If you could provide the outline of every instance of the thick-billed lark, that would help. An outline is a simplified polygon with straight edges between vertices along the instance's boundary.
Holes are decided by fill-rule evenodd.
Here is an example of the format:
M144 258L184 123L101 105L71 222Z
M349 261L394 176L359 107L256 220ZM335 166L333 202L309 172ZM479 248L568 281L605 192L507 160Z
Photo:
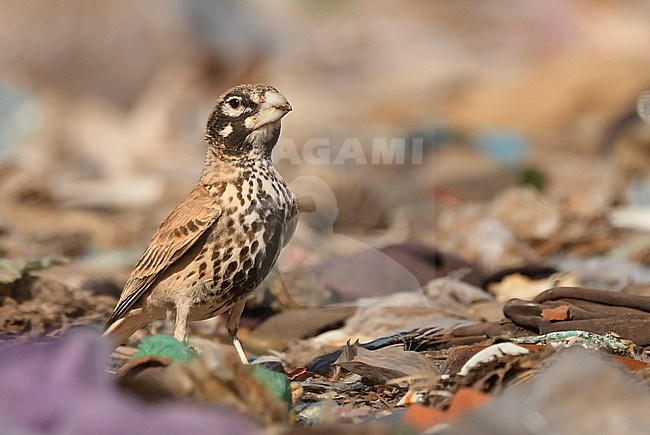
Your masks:
M135 267L107 324L106 335L113 337L117 346L152 319L166 319L170 314L175 316L175 339L186 339L188 321L208 319L229 310L227 329L243 362L247 360L237 336L239 322L247 297L267 275L295 230L298 212L296 199L271 161L271 152L279 137L282 117L292 110L287 100L273 87L259 84L236 86L221 96L208 120L206 132L207 152L202 173L196 186L185 200L171 212L160 227Z

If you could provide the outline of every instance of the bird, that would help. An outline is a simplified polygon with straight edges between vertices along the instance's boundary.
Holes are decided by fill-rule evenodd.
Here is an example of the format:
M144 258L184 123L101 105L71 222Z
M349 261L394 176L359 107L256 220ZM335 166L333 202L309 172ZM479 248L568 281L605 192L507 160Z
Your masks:
M202 171L197 184L185 199L164 220L135 266L106 325L104 335L112 338L116 347L152 320L175 318L174 338L183 342L187 337L187 322L207 319L229 311L226 327L236 351L245 365L248 361L237 334L240 320L247 298L269 273L295 231L299 213L297 200L272 162L271 153L280 136L281 119L293 109L287 99L272 86L261 84L243 84L228 90L220 96L207 121L205 137L207 149Z

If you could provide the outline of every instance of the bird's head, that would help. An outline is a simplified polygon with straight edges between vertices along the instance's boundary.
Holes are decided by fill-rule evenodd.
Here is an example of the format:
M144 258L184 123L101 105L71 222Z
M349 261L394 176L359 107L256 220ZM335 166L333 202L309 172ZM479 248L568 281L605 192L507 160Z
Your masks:
M220 154L234 158L247 156L251 157L270 156L273 147L277 142L280 132L280 119L293 109L285 98L274 87L262 84L251 85L247 84L237 86L229 90L220 96L215 107L208 120L206 131L206 140Z

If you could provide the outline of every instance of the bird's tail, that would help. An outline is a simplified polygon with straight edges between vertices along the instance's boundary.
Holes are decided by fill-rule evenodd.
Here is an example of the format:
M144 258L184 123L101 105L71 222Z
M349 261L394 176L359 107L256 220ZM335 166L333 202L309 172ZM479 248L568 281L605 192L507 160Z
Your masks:
M115 349L116 348L126 341L126 340L143 326L150 321L150 317L146 313L135 314L130 314L117 320L108 326L103 336L108 337L112 340Z

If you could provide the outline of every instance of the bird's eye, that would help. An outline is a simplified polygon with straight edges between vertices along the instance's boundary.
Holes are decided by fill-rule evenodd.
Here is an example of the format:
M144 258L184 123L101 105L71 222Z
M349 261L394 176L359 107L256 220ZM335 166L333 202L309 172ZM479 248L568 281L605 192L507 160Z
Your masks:
M241 98L237 97L234 97L227 100L227 104L233 109L237 109L241 106L242 102Z

